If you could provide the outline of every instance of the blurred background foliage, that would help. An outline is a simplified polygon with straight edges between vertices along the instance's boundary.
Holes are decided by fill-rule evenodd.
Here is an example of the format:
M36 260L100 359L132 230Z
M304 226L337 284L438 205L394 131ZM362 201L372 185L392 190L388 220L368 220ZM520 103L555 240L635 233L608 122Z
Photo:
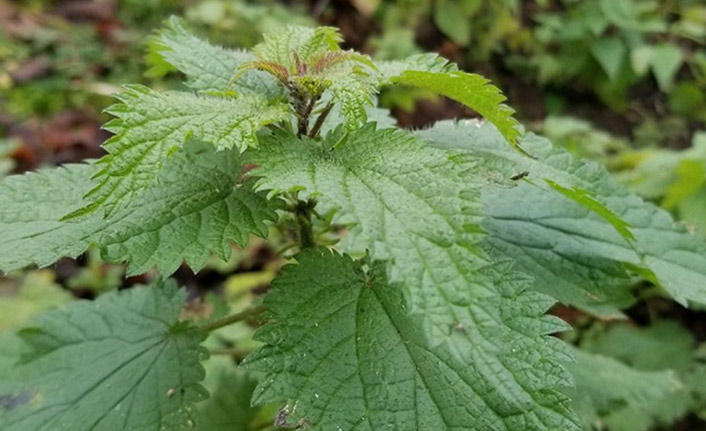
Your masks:
M139 82L161 89L177 87L179 78L147 54L150 37L169 14L183 15L191 27L218 44L246 48L258 43L261 33L285 24L332 25L341 28L348 46L383 60L434 50L464 68L490 77L505 91L524 125L577 155L603 162L629 189L669 210L697 235L706 237L706 2L702 0L207 0L0 0L0 176L103 155L100 145L109 135L99 127L108 117L103 113L122 84ZM706 422L706 313L702 310L687 310L642 285L634 288L640 300L626 312L627 320L605 321L559 305L554 312L577 328L564 338L581 348L575 406L587 429L620 431L673 430L705 430ZM108 290L128 287L156 276L152 274L124 279L123 267L104 263L95 249L76 261L65 260L47 269L14 273L0 279L0 342L10 349L9 339L1 331L18 327L36 313L79 298L93 298ZM254 239L246 249L237 249L229 263L215 260L198 276L183 266L175 277L190 290L192 301L184 314L197 319L212 319L242 308L261 295L284 262L294 227L285 219L268 241ZM235 413L248 419L245 426L213 429L268 430L273 410L256 411L247 406L253 378L226 367L256 347L249 339L254 326L244 323L220 331L208 341L214 356L206 365L212 372L207 382L221 408L205 404L205 416L222 425ZM473 117L474 113L422 91L391 89L380 96L380 104L391 109L401 127L422 127L442 118Z

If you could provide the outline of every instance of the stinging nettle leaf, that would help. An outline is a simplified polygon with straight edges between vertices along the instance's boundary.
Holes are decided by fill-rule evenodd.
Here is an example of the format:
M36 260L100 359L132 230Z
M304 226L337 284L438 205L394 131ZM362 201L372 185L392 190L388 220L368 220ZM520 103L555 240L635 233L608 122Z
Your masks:
M586 352L575 349L577 361L569 366L576 380L576 388L566 390L567 394L573 399L574 408L580 417L585 429L591 429L594 424L603 423L612 431L645 431L652 428L655 422L675 419L661 415L662 405L671 397L679 397L684 389L683 383L673 371L643 371L632 368L609 357Z
M331 27L322 27L312 28L300 26L286 26L286 27L263 35L264 41L253 48L253 54L259 59L267 61L281 65L288 69L290 73L295 73L297 69L297 56L300 62L308 64L320 59L329 52L340 50L339 44L343 41L342 37L338 29Z
M564 414L559 407L551 414L534 408L532 399L522 400L521 393L513 392L529 382L513 390L513 383L504 379L503 366L512 368L511 359L504 363L486 362L483 358L487 343L478 338L483 331L494 331L497 337L513 336L512 331L523 333L497 351L499 355L515 356L517 350L532 348L530 339L550 327L540 324L542 307L517 297L512 311L502 303L500 317L514 329L507 333L491 318L477 327L459 325L448 330L443 342L424 336L420 315L409 314L401 287L388 282L384 263L357 262L326 250L318 249L304 252L297 257L297 264L285 267L283 275L273 282L273 290L266 298L269 323L256 333L256 338L267 345L245 360L249 367L266 373L254 393L254 403L261 404L275 402L284 403L276 423L283 427L310 426L314 429L349 430L503 430L576 429L571 422L556 420L556 416ZM558 402L562 397L545 392L535 394L538 403L551 398ZM524 319L533 323L523 331L519 326ZM533 366L553 368L549 363L539 361ZM466 308L465 313L474 314L481 310L472 310L479 304ZM467 355L475 357L477 362L466 362ZM494 304L486 303L488 315Z
M609 209L602 203L597 200L586 190L576 187L570 189L562 186L549 179L544 180L552 188L565 196L597 214L603 218L612 225L615 230L627 241L634 241L635 237L630 230L630 225Z
M109 154L96 163L102 168L94 177L98 185L86 195L91 203L69 215L68 218L81 216L103 209L106 217L132 203L133 199L154 181L166 159L189 139L194 138L212 144L219 150L237 148L241 151L257 145L256 132L265 125L289 118L289 109L284 103L271 103L259 96L241 96L237 98L226 98L203 96L180 92L159 93L142 86L129 86L125 92L117 96L122 103L108 109L116 118L104 126L116 135L103 144Z
M189 32L185 27L183 20L172 16L165 24L164 28L152 38L149 44L150 54L157 62L164 61L185 74L188 78L187 85L196 90L204 92L216 92L225 90L230 87L231 79L241 65L256 58L246 51L232 50L213 45ZM234 85L234 89L243 94L266 95L272 98L283 95L282 90L271 76L257 71L251 71L246 74ZM156 64L153 69L160 67Z
M444 72L431 72L412 70L408 70L401 75L390 78L392 83L405 85L429 90L459 102L471 108L490 122L494 124L511 145L523 152L519 145L518 140L522 133L519 128L520 124L513 116L515 111L504 103L507 99L498 88L492 85L489 80L479 75L460 71Z
M706 245L664 211L632 194L613 180L604 167L595 163L576 160L565 150L554 149L547 140L529 134L521 144L538 159L523 157L502 144L502 137L492 125L473 122L442 122L431 128L418 133L436 147L459 150L479 158L495 180L495 185L485 189L483 196L487 215L483 226L488 233L487 242L491 248L515 260L525 272L536 278L535 288L562 301L601 315L619 315L618 309L630 303L628 269L657 280L664 289L680 302L694 301L702 303L706 302ZM508 178L518 171L529 171L531 178L549 178L565 187L577 187L588 191L611 211L630 225L635 241L627 242L606 219L588 208L561 196L553 190L541 188L528 182L520 182L514 187L497 186L497 177Z
M174 282L169 281L121 292L111 292L92 302L79 301L60 310L40 315L33 325L21 331L20 336L28 348L13 368L13 373L0 379L0 393L3 399L7 397L15 400L12 406L0 405L0 427L5 431L131 431L193 430L192 404L204 398L206 393L199 383L205 376L200 361L205 355L199 344L204 337L202 333L178 320L187 293L177 288Z
M388 279L403 291L408 310L416 315L423 335L433 348L444 344L474 371L474 380L484 388L471 408L487 412L466 425L471 429L475 424L487 430L524 429L576 429L565 399L557 395L555 388L569 384L570 379L556 359L566 358L561 342L541 335L564 330L566 326L556 319L541 316L552 303L549 298L525 291L527 280L518 277L504 260L491 261L478 244L482 237L478 224L481 220L476 189L482 180L475 176L476 165L467 157L430 148L410 134L399 130L375 130L375 125L370 124L341 138L341 131L331 134L321 143L280 133L264 138L260 150L251 154L251 161L259 166L252 174L259 177L259 187L274 192L298 189L301 196L315 196L324 213L331 209L337 211L333 222L350 225L342 249L358 253L368 250L375 260L387 262Z
M376 65L378 69L387 81L396 76L401 75L406 71L421 71L445 73L459 70L456 64L435 53L424 53L412 55L402 60L382 61L377 61Z
M98 168L92 165L74 165L10 177L0 183L0 270L6 272L33 264L44 267L63 257L76 257L93 244L102 245L104 258L115 262L128 261L128 272L135 275L156 266L164 275L174 272L184 260L195 270L200 269L212 251L224 260L230 257L232 242L245 246L251 233L262 236L267 234L266 220L275 220L276 202L269 202L262 193L254 193L251 181L241 182L242 165L240 153L235 149L217 152L207 144L193 142L170 157L154 182L131 205L107 218L96 212L80 219L60 220L63 215L86 204L82 197L90 186L90 178Z

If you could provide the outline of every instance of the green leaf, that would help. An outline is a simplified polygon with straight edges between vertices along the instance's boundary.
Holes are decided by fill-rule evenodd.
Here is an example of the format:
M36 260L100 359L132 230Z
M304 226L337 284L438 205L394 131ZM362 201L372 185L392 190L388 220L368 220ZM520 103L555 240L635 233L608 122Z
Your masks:
M582 348L592 352L612 357L639 370L654 371L671 369L683 374L690 367L692 360L692 353L695 343L694 337L689 331L673 321L658 321L643 329L624 324L614 325L606 332L587 340L582 343Z
M684 60L684 54L681 48L674 44L665 43L667 44L660 44L654 47L651 67L660 89L665 92L669 92L673 86L675 77L682 65Z
M624 43L619 37L607 37L596 40L591 47L591 52L596 60L601 66L610 80L615 81L619 74L621 69L624 65L627 58L628 52Z
M92 236L99 224L97 214L77 222L58 221L62 216L86 204L82 197L90 188L90 178L96 171L95 166L86 164L72 164L53 169L45 169L25 174L6 177L0 184L0 270L7 272L30 265L47 266L62 257L76 257L85 251L90 244Z
M206 395L199 383L204 375L200 362L204 353L199 347L203 334L177 320L186 297L186 291L177 289L175 282L159 283L153 286L133 288L127 291L109 293L92 302L76 302L62 310L43 314L30 327L19 332L28 350L13 368L13 373L0 381L0 398L15 400L9 408L4 402L0 407L0 422L4 431L134 431L187 430L193 428L191 405Z
M481 115L488 121L494 124L513 147L519 148L518 139L521 135L518 122L513 116L514 110L503 103L507 100L499 89L491 84L489 80L477 74L470 74L459 71L445 73L417 71L406 71L401 75L390 79L393 83L405 85L429 90L457 101L469 107Z
M40 312L65 304L73 299L72 295L55 282L53 272L48 270L27 273L20 279L0 279L0 316L4 316L0 322L0 332L23 324L32 316Z
M315 29L295 26L288 27L264 34L264 41L252 49L257 60L244 65L240 70L257 69L267 71L280 80L293 96L301 96L315 102L321 98L325 101L337 103L348 130L354 130L367 120L366 109L374 104L377 90L381 82L381 78L374 64L368 57L353 51L342 51L339 46L343 39L337 29L330 27L319 27ZM240 78L236 76L235 82Z
M549 179L544 179L549 186L563 195L576 202L582 206L592 211L604 219L627 241L631 242L636 239L630 230L630 225L599 201L594 198L591 193L586 190L576 187L570 189L564 187Z
M685 384L680 390L670 392L649 407L650 415L666 425L684 416L690 405L696 405L703 389L703 373L702 364L696 361L694 350L695 341L693 335L674 321L658 321L648 327L639 328L626 324L617 324L612 326L605 332L596 332L582 340L582 349L617 359L623 363L637 370L652 372L663 371L672 371L677 373ZM630 424L631 415L625 414L625 430L633 430Z
M536 159L523 157L502 144L502 137L492 126L471 122L442 122L432 128L418 133L436 147L459 150L482 160L489 180L494 184L486 189L483 196L487 217L483 225L488 233L487 244L495 250L515 260L523 270L535 278L535 289L549 294L563 302L603 315L616 315L620 307L630 303L628 267L638 269L644 274L653 273L662 287L680 302L706 302L706 244L675 222L668 213L630 193L615 182L603 167L597 164L573 159L565 150L554 149L547 140L530 135L521 143ZM549 178L565 187L577 187L588 191L607 208L629 224L636 240L630 245L604 217L577 203L562 197L553 191L522 180L514 187L499 187L496 182L506 180L521 171L529 171L529 178Z
M96 212L78 220L60 220L63 215L86 204L82 197L90 183L90 178L97 168L92 165L75 165L7 178L0 185L0 270L8 271L32 264L44 267L62 257L77 257L93 242L102 246L104 257L111 261L129 260L128 272L134 275L156 267L166 274L174 272L184 260L195 270L201 269L212 250L225 261L231 256L231 241L245 246L251 233L263 236L268 232L264 221L274 219L276 204L266 201L264 194L253 192L251 182L240 183L242 164L237 150L216 151L206 144L192 143L171 156L153 183L129 206L106 219Z
M221 356L214 356L204 363L206 370L206 378L203 384L208 390L211 395L207 400L197 405L197 430L204 431L255 431L261 429L250 425L259 418L260 409L251 405L251 400L257 381L251 374L239 368L230 358Z
M104 128L116 134L103 145L109 154L97 162L101 169L95 176L98 185L87 194L92 203L68 216L73 217L86 215L102 208L108 217L118 210L130 205L135 197L152 183L170 154L182 147L189 137L201 140L213 145L219 150L237 148L241 151L257 145L256 133L263 126L288 118L288 107L282 103L271 104L261 97L245 96L234 98L209 97L180 92L159 93L142 86L129 86L127 91L117 96L122 103L112 107L107 111L118 117L107 124Z
M396 76L401 75L406 71L421 71L445 73L459 70L456 64L437 54L433 53L424 53L412 55L402 60L382 61L376 61L376 65L381 73L387 81Z
M196 90L207 92L222 91L228 88L232 77L243 63L254 60L254 56L246 51L230 50L212 45L189 32L180 18L172 17L165 23L165 27L150 42L149 46L153 64L152 72L155 73L160 63L154 64L158 60L164 61L184 73L188 77L187 85ZM279 85L270 75L257 71L250 71L235 83L234 88L243 94L266 95L273 97L283 94Z
M675 418L661 415L661 406L667 398L680 395L684 388L682 383L673 371L638 371L608 357L576 350L577 361L569 366L576 382L576 388L565 391L573 400L575 410L579 413L585 429L591 429L597 423L603 423L612 431L647 431L657 422L669 422Z
M282 65L292 72L296 72L296 61L294 57L295 53L303 63L310 63L322 57L328 52L340 50L339 44L344 40L337 28L329 27L322 27L312 28L300 26L287 26L263 35L264 41L253 48L253 53L257 58Z
M482 179L475 176L476 166L469 158L429 148L420 140L405 132L389 129L378 131L369 123L354 134L331 133L321 142L278 133L266 138L258 151L251 154L253 163L259 166L252 174L260 177L259 186L272 192L298 190L301 196L315 196L324 214L330 209L337 210L334 222L350 225L343 248L358 253L368 250L375 260L387 260L389 280L403 290L407 308L417 316L423 336L433 344L449 344L469 368L478 370L478 380L485 389L478 391L486 406L476 422L466 422L467 430L476 425L487 430L506 429L499 417L504 417L507 424L522 424L521 429L574 429L570 413L554 389L566 383L565 374L554 359L563 356L560 342L540 336L563 329L561 322L541 315L552 303L547 297L525 292L525 280L519 279L502 260L492 260L477 246L482 236L478 226L480 216L475 189ZM452 328L467 328L461 332Z
M435 3L433 19L436 25L440 30L455 42L460 45L465 46L469 44L471 39L471 16L463 10L462 2L451 0L442 0Z
M347 129L353 131L368 120L367 113L369 109L375 105L376 100L375 96L380 83L380 79L377 73L372 73L348 62L338 65L332 70L328 70L326 76L331 82L329 88L332 102L336 102Z
M273 291L265 298L270 322L256 333L256 338L267 345L245 360L249 367L267 373L254 394L254 403L283 402L276 424L284 427L297 425L342 431L395 429L406 430L524 430L575 429L556 393L532 391L530 374L541 368L545 379L552 380L563 374L546 355L548 344L538 350L537 337L556 325L542 316L544 306L523 295L497 303L492 299L471 305L453 307L456 319L484 318L473 325L449 327L443 339L425 336L420 315L408 313L402 288L388 282L384 263L366 264L322 249L305 251L297 257L298 264L285 267L284 274L273 282ZM536 406L551 400L555 409ZM521 363L532 358L534 365Z

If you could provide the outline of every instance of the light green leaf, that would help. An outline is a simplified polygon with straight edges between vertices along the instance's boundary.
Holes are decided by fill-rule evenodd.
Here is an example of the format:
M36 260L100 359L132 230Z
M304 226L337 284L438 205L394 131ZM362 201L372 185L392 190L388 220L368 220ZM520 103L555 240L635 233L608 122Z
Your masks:
M513 116L514 110L503 103L506 99L500 90L491 84L489 80L477 74L470 74L460 71L444 73L417 71L406 71L401 75L390 79L394 83L401 84L429 90L457 101L469 107L481 115L488 121L494 124L513 147L519 148L518 139L521 135L518 122Z
M204 375L200 361L204 355L199 346L203 334L177 320L186 297L186 291L178 289L173 281L146 287L138 287L122 292L111 292L92 302L76 302L61 310L42 314L32 326L19 333L27 346L27 351L13 368L13 374L0 380L0 398L14 400L9 409L7 403L0 404L0 425L4 431L157 431L167 429L175 431L193 429L191 405L206 395L199 383Z
M440 0L435 3L433 19L436 25L442 32L459 45L465 46L469 44L471 39L471 16L463 10L463 6L459 0Z
M180 92L159 93L142 86L130 86L127 91L117 96L122 103L109 108L108 112L118 117L107 124L104 128L116 134L103 145L109 154L97 162L101 168L95 177L98 185L86 195L92 202L69 217L81 216L104 209L106 217L131 204L134 198L152 183L169 156L184 145L187 139L194 138L211 144L219 150L237 148L241 151L257 145L256 132L266 125L288 118L288 107L282 103L269 103L260 97L252 96L241 96L237 98L226 98L202 96Z
M229 260L232 251L231 243L246 245L251 233L265 238L268 232L266 222L277 219L275 213L276 203L268 202L263 193L254 193L252 181L240 182L242 163L236 149L217 152L205 145L191 145L186 151L172 157L154 183L139 199L140 204L105 220L105 227L99 241L106 259L113 262L128 261L128 274L140 274L155 266L164 274L172 274L185 260L194 271L201 270L212 251L223 260Z
M686 329L673 321L658 321L647 327L639 328L625 324L615 325L609 328L606 332L592 338L587 338L582 344L582 348L592 352L612 357L639 370L654 371L669 369L682 373L688 370L692 361L692 353L695 343L693 335Z
M14 279L0 279L0 315L2 319L0 323L0 332L13 328L25 323L30 317L38 313L64 304L72 300L73 296L59 285L55 283L53 272L49 270L30 272L20 278Z
M576 381L576 388L565 391L573 400L574 408L579 414L586 430L593 429L594 424L603 424L612 431L648 431L656 421L669 422L675 418L661 415L661 406L668 397L680 396L685 387L673 371L638 371L608 357L576 350L577 361L569 367Z
M636 239L630 230L631 226L603 204L597 200L586 190L576 187L570 189L564 187L549 179L544 180L552 188L572 200L578 203L584 207L592 211L604 219L627 241L631 242Z
M354 65L349 61L327 71L326 76L330 83L328 90L331 94L331 100L335 102L348 130L355 130L368 120L367 113L375 104L376 100L375 96L380 82L379 76L373 72Z
M601 66L610 80L615 81L619 74L621 69L625 63L628 51L623 41L617 37L606 37L596 40L591 47L591 52L596 60Z
M251 405L251 400L257 381L250 373L237 367L231 358L223 356L214 356L204 363L206 370L206 378L203 384L211 395L207 400L197 405L196 423L198 423L197 431L255 431L261 429L251 425L259 418L260 409ZM272 423L273 419L269 418L268 422Z
M402 60L382 61L376 61L375 63L381 73L387 81L396 76L401 75L406 71L422 71L443 73L457 71L458 69L456 64L437 54L433 53L425 53L412 55Z
M502 137L492 126L473 122L442 122L432 128L418 133L436 147L460 150L483 161L489 179L497 185L486 188L483 196L487 217L483 225L488 233L487 243L495 250L515 260L525 272L536 278L535 289L549 294L563 302L577 306L598 314L616 315L620 307L630 303L629 280L621 261L646 273L653 273L662 287L680 302L694 301L706 304L706 243L688 232L685 227L675 223L669 214L632 194L613 180L603 167L597 164L573 159L565 150L553 149L549 141L530 135L521 143L536 159L523 157L502 144ZM543 188L528 182L520 182L514 187L501 187L496 184L521 171L529 171L529 178L549 178L565 187L577 187L588 191L607 208L629 224L636 240L630 245L606 219L579 204L563 198L553 190Z
M173 17L165 23L165 27L150 42L149 47L153 62L157 59L168 63L185 74L188 78L187 85L196 90L207 92L222 91L229 87L230 80L243 63L254 60L254 56L246 51L230 50L210 44L206 41L192 34L185 28L183 20ZM282 90L274 78L267 74L257 71L250 71L235 83L234 88L243 94L266 95L271 97L282 96Z
M312 28L300 26L287 26L264 34L264 41L253 48L253 53L258 59L279 64L285 67L291 72L296 72L296 66L295 53L303 63L310 63L321 58L329 52L340 51L339 45L343 40L338 29L331 27L322 27Z
M300 190L300 196L315 196L324 212L331 208L337 210L334 222L350 225L343 248L359 253L369 250L375 260L388 261L388 279L404 291L406 307L419 319L421 335L434 346L446 344L472 369L477 368L480 399L467 409L480 412L476 422L465 422L465 430L476 426L488 430L520 428L529 430L574 429L570 413L553 389L567 383L564 373L553 358L563 357L561 343L539 336L560 330L565 326L555 319L540 316L552 303L545 297L525 292L525 281L518 278L502 260L490 260L478 245L482 235L478 227L480 216L475 189L482 179L475 175L477 167L469 158L429 148L420 140L405 132L391 129L377 131L369 124L353 134L332 133L322 142L300 139L281 133L265 138L260 150L251 154L261 188L274 191ZM491 406L476 410L482 403Z
M217 152L206 144L190 143L186 148L173 155L151 185L129 206L107 218L95 213L77 220L60 220L63 215L86 204L82 197L90 183L90 178L97 168L92 165L75 165L7 178L0 185L0 270L8 271L32 264L44 267L62 257L75 257L84 252L90 244L100 244L104 250L104 257L111 261L129 260L128 273L136 274L157 266L165 275L175 271L184 260L196 270L201 268L212 250L223 259L228 259L231 252L230 241L245 245L251 233L263 236L267 233L265 221L274 219L276 205L268 202L262 193L253 193L250 182L239 183L242 167L237 149Z
M665 92L669 92L673 86L675 77L682 65L684 60L684 54L681 48L674 44L661 44L654 47L651 65L654 74L660 89Z
M484 322L466 326L461 322L447 330L443 340L424 336L421 316L408 313L401 287L388 282L384 263L367 264L322 249L303 252L297 258L298 264L285 267L283 275L274 281L272 291L266 298L270 323L256 333L256 338L267 345L246 359L250 367L267 373L254 394L254 403L283 402L276 424L285 427L309 425L315 429L344 431L353 430L524 430L575 429L556 393L528 390L534 367L543 368L546 380L557 378L549 371L557 366L546 357L519 369L520 362L544 353L536 350L538 338L555 324L542 315L544 306L524 295L505 301L454 307L456 318L484 316ZM553 411L535 406L551 400L559 403ZM496 359L486 356L492 351L498 355ZM466 358L476 358L475 362L466 362Z
M630 57L632 68L638 76L642 76L646 74L649 70L653 60L654 54L654 46L647 44L638 47L631 50Z

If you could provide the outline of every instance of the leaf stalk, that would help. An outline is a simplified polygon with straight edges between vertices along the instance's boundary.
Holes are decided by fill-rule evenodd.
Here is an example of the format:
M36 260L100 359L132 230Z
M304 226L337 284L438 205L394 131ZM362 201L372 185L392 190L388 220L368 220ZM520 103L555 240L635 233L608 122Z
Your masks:
M248 320L259 315L268 309L265 305L259 305L244 310L238 313L233 314L201 326L200 329L204 332L211 332L238 322Z

